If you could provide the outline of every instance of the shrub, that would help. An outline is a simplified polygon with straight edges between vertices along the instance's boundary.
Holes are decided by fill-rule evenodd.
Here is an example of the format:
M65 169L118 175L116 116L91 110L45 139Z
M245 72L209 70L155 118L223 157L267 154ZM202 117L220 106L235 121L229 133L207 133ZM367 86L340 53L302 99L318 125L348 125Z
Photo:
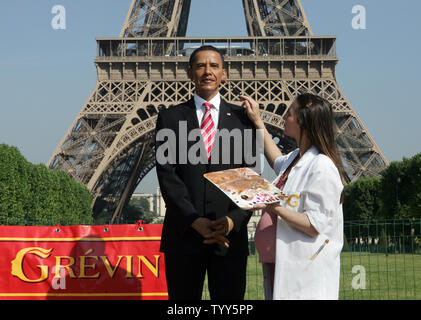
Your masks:
M1 144L0 149L0 224L13 225L54 225L59 224L64 225L89 224L93 223L91 206L92 198L90 193L86 186L77 182L61 171L50 170L43 164L35 165L27 161L19 152L17 148Z

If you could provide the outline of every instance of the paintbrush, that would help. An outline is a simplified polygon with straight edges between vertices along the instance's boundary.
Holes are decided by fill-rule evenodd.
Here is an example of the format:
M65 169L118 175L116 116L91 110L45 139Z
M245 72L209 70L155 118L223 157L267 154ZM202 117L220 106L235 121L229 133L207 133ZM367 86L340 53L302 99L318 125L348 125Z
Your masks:
M324 247L329 243L329 239L326 239L325 241L320 247L317 251L310 259L311 261L315 260L315 259Z

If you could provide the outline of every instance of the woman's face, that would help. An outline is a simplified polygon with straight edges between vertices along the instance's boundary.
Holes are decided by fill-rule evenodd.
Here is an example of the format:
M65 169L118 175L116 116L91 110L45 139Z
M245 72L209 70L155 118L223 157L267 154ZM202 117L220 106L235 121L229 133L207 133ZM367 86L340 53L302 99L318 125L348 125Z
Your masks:
M299 142L301 130L296 118L296 112L298 105L296 101L294 101L291 105L287 112L283 117L284 122L285 120L284 127L284 134L295 139L297 143Z

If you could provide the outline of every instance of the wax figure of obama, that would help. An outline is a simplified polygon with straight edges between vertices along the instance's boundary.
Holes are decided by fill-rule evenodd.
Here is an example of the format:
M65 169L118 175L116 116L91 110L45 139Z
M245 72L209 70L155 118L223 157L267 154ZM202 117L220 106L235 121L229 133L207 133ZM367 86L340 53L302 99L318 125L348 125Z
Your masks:
M211 46L204 46L195 50L190 57L188 75L195 85L194 97L189 101L160 111L157 122L156 154L157 160L156 166L159 183L166 206L166 212L161 241L161 251L165 253L166 275L170 300L201 300L206 271L208 275L208 283L211 299L243 299L246 286L246 268L248 252L247 224L252 213L239 209L229 198L203 177L204 173L255 165L249 163L244 154L238 157L238 151L233 144L219 143L222 135L235 130L242 133L246 131L255 133L255 128L241 107L228 103L222 99L219 93L220 83L226 80L227 76L222 55L217 49ZM171 145L163 137L166 131L174 132L176 138ZM247 141L239 150L245 150L251 142ZM170 145L166 153L161 153L165 144ZM191 156L199 153L201 161ZM187 152L193 148L195 152ZM191 133L198 133L187 137Z

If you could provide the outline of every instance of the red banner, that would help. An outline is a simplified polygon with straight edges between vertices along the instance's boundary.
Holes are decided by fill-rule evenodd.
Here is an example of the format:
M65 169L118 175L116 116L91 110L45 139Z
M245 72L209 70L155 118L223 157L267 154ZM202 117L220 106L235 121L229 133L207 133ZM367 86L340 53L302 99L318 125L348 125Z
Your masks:
M159 250L162 225L144 224L135 225L39 227L23 226L0 226L0 299L138 299L159 300L168 299L164 263L164 256Z

